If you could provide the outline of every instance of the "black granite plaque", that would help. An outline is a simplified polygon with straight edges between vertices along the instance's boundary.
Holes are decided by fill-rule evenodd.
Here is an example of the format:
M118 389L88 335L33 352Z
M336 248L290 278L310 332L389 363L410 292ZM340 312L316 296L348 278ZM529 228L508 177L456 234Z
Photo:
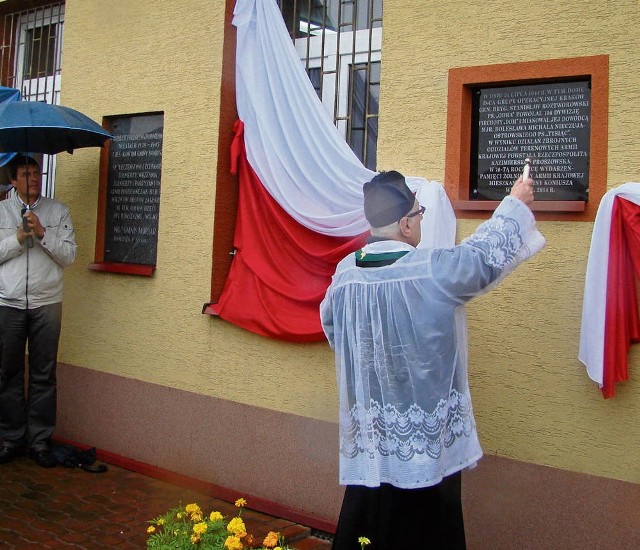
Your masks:
M473 133L472 142L470 199L500 200L509 193L510 187L522 172L525 158L529 157L532 161L531 174L535 181L535 200L572 201L584 201L588 200L590 139L591 93L589 80L479 89L475 91L473 109Z
M113 136L110 144L109 155L105 234L104 261L148 265L156 265L162 155L163 127L163 114L158 114L112 117L109 129Z

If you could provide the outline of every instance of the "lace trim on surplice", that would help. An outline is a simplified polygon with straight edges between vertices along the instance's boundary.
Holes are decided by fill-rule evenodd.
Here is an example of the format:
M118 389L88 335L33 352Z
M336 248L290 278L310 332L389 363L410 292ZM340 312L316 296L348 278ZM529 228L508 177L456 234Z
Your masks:
M348 458L354 458L360 453L366 453L370 459L377 454L384 456L393 456L402 461L409 461L416 455L426 454L433 459L439 459L443 448L451 447L457 438L469 436L475 431L469 396L453 389L448 400L440 400L433 412L427 412L415 403L406 412L401 412L390 403L383 407L375 400L371 398L368 409L356 403L348 413L342 415L341 420L340 440L341 454Z
M491 266L497 268L502 268L513 261L524 244L521 234L521 227L517 220L498 215L494 215L493 217L480 225L475 234L463 242L480 249L485 253L486 263Z

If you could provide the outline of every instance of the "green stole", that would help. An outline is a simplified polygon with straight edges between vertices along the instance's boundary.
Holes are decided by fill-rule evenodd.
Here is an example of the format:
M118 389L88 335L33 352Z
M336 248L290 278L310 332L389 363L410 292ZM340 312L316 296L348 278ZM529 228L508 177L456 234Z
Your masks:
M383 253L365 253L362 249L355 252L356 264L357 267L362 267L366 268L371 267L380 267L390 265L408 253L409 251L405 250Z

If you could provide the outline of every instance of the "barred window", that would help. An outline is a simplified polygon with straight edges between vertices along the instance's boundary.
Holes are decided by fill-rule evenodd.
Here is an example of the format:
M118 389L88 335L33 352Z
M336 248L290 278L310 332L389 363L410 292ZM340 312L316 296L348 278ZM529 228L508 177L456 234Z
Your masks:
M279 5L285 22L309 77L324 106L358 158L370 169L376 170L376 157L381 58L382 0L279 0Z
M53 104L59 104L61 81L62 36L63 30L65 6L64 2L58 2L39 7L4 15L0 68L0 81L2 85L19 89L22 101L43 101ZM39 159L43 174L43 196L54 197L55 155L42 155ZM26 150L22 153L32 153Z

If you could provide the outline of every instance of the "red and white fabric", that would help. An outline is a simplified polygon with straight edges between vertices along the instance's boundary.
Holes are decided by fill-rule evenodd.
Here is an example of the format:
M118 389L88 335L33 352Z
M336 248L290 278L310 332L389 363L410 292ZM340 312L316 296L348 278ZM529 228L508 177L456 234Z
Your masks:
M638 312L636 281L640 274L640 183L625 183L606 193L599 206L594 226L586 273L579 352L579 358L585 365L589 377L598 384L605 399L615 395L615 384L628 379L628 352L631 344L640 340L640 319Z
M219 301L208 309L228 321L267 337L303 342L324 339L318 309L337 263L342 257L362 246L369 228L363 210L362 185L376 174L363 166L344 140L321 103L298 57L275 0L236 0L233 23L237 28L236 73L236 99L239 118L232 148L232 163L239 179L239 203L234 241L236 252L228 278ZM456 223L453 210L441 184L421 178L407 177L407 183L426 210L423 220L423 246L451 246L455 240Z

